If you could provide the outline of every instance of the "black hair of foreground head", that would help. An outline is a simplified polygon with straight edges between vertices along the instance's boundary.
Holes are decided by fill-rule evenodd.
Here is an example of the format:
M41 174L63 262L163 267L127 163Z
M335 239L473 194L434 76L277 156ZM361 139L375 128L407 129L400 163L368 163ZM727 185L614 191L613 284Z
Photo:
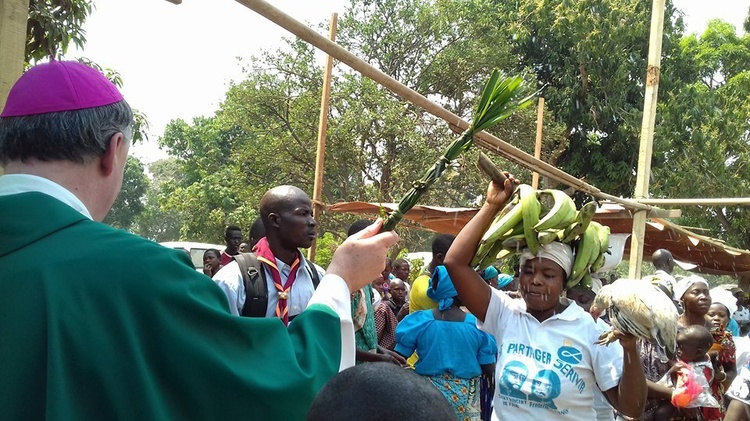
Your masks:
M408 369L386 362L364 363L344 370L327 382L315 399L308 413L307 421L348 421L352 420L365 421L408 420L455 421L456 416L443 394L425 378Z

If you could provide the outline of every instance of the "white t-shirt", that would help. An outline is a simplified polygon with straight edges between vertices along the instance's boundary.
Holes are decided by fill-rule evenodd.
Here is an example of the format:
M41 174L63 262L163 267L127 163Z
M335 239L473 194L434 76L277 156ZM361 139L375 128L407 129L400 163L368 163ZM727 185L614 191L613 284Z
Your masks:
M594 398L597 387L605 391L618 385L622 373L623 351L619 344L604 346L594 345L601 332L592 317L572 301L562 299L568 306L563 312L540 322L513 303L511 298L499 291L493 290L485 321L477 326L493 335L497 339L499 353L496 368L496 386L494 400L493 420L591 420L595 419Z
M750 322L750 308L742 306L738 306L738 309L733 313L731 317L740 325L747 324Z
M736 337L732 337L734 342L736 351L735 353L736 361L736 367L740 367L746 365L750 356L750 338L741 336Z
M217 272L213 279L226 295L228 300L231 314L239 315L245 303L246 293L241 272L236 261L232 261ZM289 294L288 306L289 310L289 316L296 316L306 308L315 290L307 265L313 265L314 270L318 271L320 280L324 275L324 270L304 259L300 266ZM266 267L265 271L268 301L266 317L275 317L275 312L278 300L278 291L274 285L272 275ZM285 282L290 272L290 266L276 258L276 264L281 273L281 281Z
M603 392L597 388L594 392L594 409L596 413L596 421L614 421L614 408L610 405ZM600 333L608 332L611 330L611 326L610 326L600 318L598 318L595 323ZM614 344L611 346L615 346L618 344Z

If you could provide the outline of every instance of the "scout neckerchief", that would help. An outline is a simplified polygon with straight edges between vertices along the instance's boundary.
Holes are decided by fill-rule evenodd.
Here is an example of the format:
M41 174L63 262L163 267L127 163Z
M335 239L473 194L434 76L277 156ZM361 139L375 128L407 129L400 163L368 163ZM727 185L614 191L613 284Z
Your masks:
M277 303L275 313L287 326L289 322L288 302L290 291L295 280L301 261L301 254L298 250L294 261L291 265L290 272L285 283L282 284L280 271L276 264L276 258L271 250L266 237L263 237L254 247L258 260L266 264L272 276L274 284L278 292Z

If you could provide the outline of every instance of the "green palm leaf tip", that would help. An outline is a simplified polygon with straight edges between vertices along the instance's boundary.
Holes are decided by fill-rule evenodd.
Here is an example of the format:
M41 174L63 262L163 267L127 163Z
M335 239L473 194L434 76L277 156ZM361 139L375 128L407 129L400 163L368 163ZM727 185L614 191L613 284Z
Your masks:
M469 149L475 132L488 129L509 116L516 111L528 106L536 93L518 101L513 101L522 84L522 78L517 76L505 78L498 70L494 70L487 83L480 97L476 112L469 128L462 133L460 137L450 144L444 153L423 176L420 180L414 183L411 189L400 201L397 209L390 213L384 222L381 231L393 230L397 224L427 190L445 171L448 165L463 152Z

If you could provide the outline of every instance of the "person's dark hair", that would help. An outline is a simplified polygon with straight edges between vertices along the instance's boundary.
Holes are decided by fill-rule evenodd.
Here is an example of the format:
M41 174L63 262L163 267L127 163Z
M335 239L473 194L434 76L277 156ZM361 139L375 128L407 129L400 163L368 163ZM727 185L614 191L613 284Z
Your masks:
M438 254L442 254L445 255L449 249L455 239L455 236L448 234L440 234L434 238L431 246L433 257Z
M393 267L399 267L405 263L409 263L406 259L402 258L399 258L394 261L393 262Z
M577 292L584 296L588 297L590 301L593 300L596 295L591 289L579 284L572 287L566 289L566 292L573 293L573 292Z
M216 256L214 257L220 258L220 257L221 254L219 250L212 248L210 248L204 251L204 256L209 253L212 253Z
M307 421L344 421L357 420L361 421L404 420L430 420L441 421L456 420L456 416L447 400L439 390L423 377L411 371L386 362L364 363L344 370L332 378L319 393L313 402L307 417Z
M681 339L683 337L693 341L697 341L708 350L714 342L713 336L708 329L703 326L697 325L689 325L682 330L680 334Z
M252 249L255 245L261 238L265 236L265 227L261 218L257 217L253 223L249 231L249 241L248 246Z
M371 220L365 219L360 219L352 223L347 232L347 237L348 237L362 230L373 223Z
M240 231L241 233L241 229L239 226L235 225L228 225L225 230L225 238L228 238L231 231Z
M37 159L43 161L53 161L62 160L83 163L86 157L100 155L104 153L112 136L121 131L128 143L132 138L133 112L125 100L105 106L71 111L64 111L34 115L0 118L0 162L6 164L10 161Z

